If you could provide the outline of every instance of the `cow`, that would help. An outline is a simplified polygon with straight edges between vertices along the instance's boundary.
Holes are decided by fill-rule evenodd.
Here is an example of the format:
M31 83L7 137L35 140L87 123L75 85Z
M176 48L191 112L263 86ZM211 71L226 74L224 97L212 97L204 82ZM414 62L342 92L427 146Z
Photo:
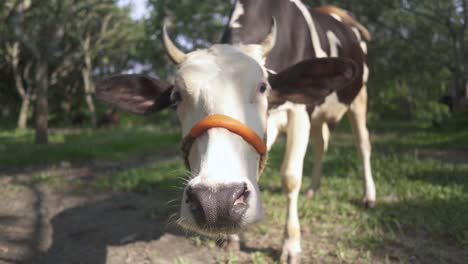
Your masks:
M262 41L257 44L215 44L208 48L185 53L178 48L170 38L165 25L163 32L163 41L167 54L177 66L173 83L143 75L116 75L102 80L96 83L96 97L122 110L141 115L149 115L171 106L175 106L182 133L182 157L190 173L190 178L184 188L181 201L179 224L187 229L204 234L236 234L246 226L261 220L263 216L262 202L257 181L265 165L267 153L267 128L268 108L270 104L276 105L286 101L314 106L323 101L327 95L349 86L358 76L358 65L352 60L345 58L313 58L299 62L273 75L269 75L264 65L265 60L274 47L277 40L277 27L274 18Z
M326 6L310 9L301 0L236 0L221 42L233 44L239 43L246 44L259 43L268 31L270 18L275 16L278 26L278 38L275 46L266 59L265 66L271 76L301 61L316 58L348 58L358 63L358 77L347 87L331 94L317 105L307 105L286 101L270 106L267 124L268 129L267 148L271 148L279 133L287 134L286 152L281 169L284 190L288 198L288 215L282 253L291 259L297 259L300 252L300 229L297 211L297 201L301 185L303 170L303 163L310 135L313 144L314 168L311 183L306 192L307 197L312 198L319 188L324 154L327 152L330 135L330 127L334 127L346 113L352 127L359 154L364 167L364 192L363 203L365 207L373 207L376 200L375 186L371 170L371 146L366 122L367 114L367 84L369 77L369 70L367 58L367 42L371 37L369 31L346 11L334 6Z

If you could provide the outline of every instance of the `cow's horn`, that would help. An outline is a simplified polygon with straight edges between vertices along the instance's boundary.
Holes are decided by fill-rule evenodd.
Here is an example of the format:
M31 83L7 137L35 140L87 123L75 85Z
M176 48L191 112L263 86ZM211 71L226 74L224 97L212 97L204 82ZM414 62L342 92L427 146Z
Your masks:
M165 21L163 28L163 40L166 51L171 59L174 63L179 64L183 63L186 59L186 54L177 47L170 38L167 31L167 24Z
M276 20L273 16L272 21L272 25L270 31L268 35L263 41L261 45L262 45L263 49L263 54L265 58L270 52L271 52L274 47L276 42L277 32L277 27Z

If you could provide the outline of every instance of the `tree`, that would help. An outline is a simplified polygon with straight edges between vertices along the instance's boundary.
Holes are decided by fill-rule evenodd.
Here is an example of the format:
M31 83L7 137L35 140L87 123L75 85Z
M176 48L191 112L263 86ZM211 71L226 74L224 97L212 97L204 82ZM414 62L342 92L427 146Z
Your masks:
M20 47L19 42L14 42L12 43L6 43L5 52L5 59L9 64L12 70L13 74L14 81L17 91L21 98L21 105L17 123L17 129L25 129L27 126L27 121L31 102L34 96L30 76L30 72L32 64L30 62L26 62L22 70L20 64Z
M66 93L76 93L76 85L84 87L83 97L91 116L92 124L97 125L96 108L93 101L93 75L108 72L115 72L129 67L130 56L126 54L128 50L137 50L130 46L135 44L140 26L129 18L129 10L123 10L117 7L114 0L85 0L81 1L71 0L9 0L8 8L3 12L7 27L7 32L11 32L10 38L5 46L8 54L10 67L15 74L15 86L23 101L23 105L27 105L31 96L33 86L36 100L35 115L35 142L41 144L48 143L48 114L51 103L55 106L60 104L59 99L73 100L73 105L80 101ZM31 84L24 88L25 80L29 73L33 74ZM20 119L23 125L24 111L20 110ZM82 81L76 82L78 76ZM54 101L50 102L49 98L53 97Z
M94 90L93 73L95 63L98 63L99 59L103 52L110 53L114 50L123 53L119 47L123 46L128 47L132 43L131 36L132 36L130 28L134 31L138 32L138 25L131 22L127 12L119 9L113 4L108 4L94 8L82 16L78 18L74 28L75 36L79 44L82 60L80 72L82 77L86 103L91 117L91 123L95 128L97 125L97 118L96 109L93 98Z
M187 51L202 47L206 47L214 43L218 43L225 27L231 6L230 1L218 1L214 0L202 1L195 1L185 0L179 1L157 0L149 0L148 2L152 10L150 16L146 22L146 31L149 37L147 44L146 53L146 58L151 58L149 62L151 62L160 75L165 76L168 71L172 69L172 64L167 57L161 41L162 29L165 19L170 25L170 32L178 37L173 37L180 46Z

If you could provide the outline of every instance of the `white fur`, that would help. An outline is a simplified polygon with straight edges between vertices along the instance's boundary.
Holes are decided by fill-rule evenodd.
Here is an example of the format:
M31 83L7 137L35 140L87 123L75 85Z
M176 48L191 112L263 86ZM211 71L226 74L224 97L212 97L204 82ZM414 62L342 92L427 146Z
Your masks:
M331 95L327 96L324 103L315 107L314 111L312 114L312 119L317 120L321 120L329 122L338 122L346 112L348 110L348 106L343 104L340 102L336 93L332 93Z
M362 41L360 43L361 48L366 55L368 52L368 47L366 42Z
M338 48L342 46L341 42L335 34L331 31L327 31L326 34L330 44L330 57L338 57Z
M242 26L238 21L239 19L245 12L244 8L241 2L239 0L237 1L236 1L233 13L230 20L229 24L231 28L241 28Z
M313 20L310 12L308 9L301 0L289 0L294 3L301 12L305 19L309 28L310 33L312 42L316 57L321 58L327 57L326 53L322 48L320 44L320 41L318 33L316 29L316 26Z
M369 69L366 63L364 63L363 68L363 81L365 85L369 80Z
M361 35L358 28L354 27L351 28L359 42L363 41L362 40Z
M338 15L333 13L330 13L330 17L331 16L335 19L340 22L343 22L342 18Z

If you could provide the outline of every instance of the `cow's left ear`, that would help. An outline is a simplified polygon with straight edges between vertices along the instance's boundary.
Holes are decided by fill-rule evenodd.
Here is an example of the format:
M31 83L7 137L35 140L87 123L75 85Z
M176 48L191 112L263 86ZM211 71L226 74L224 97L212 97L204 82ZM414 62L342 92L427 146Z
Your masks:
M328 95L350 85L358 75L358 68L356 63L352 60L340 58L320 58L318 59L312 59L301 62L277 74L269 75L269 81L272 88L269 98L269 102L273 104L279 104L285 101L290 101L303 104L314 105L321 103Z
M142 75L118 75L96 82L96 97L122 110L133 113L143 115L151 114L161 110L171 105L171 94L173 89L173 85L167 82L157 79Z

